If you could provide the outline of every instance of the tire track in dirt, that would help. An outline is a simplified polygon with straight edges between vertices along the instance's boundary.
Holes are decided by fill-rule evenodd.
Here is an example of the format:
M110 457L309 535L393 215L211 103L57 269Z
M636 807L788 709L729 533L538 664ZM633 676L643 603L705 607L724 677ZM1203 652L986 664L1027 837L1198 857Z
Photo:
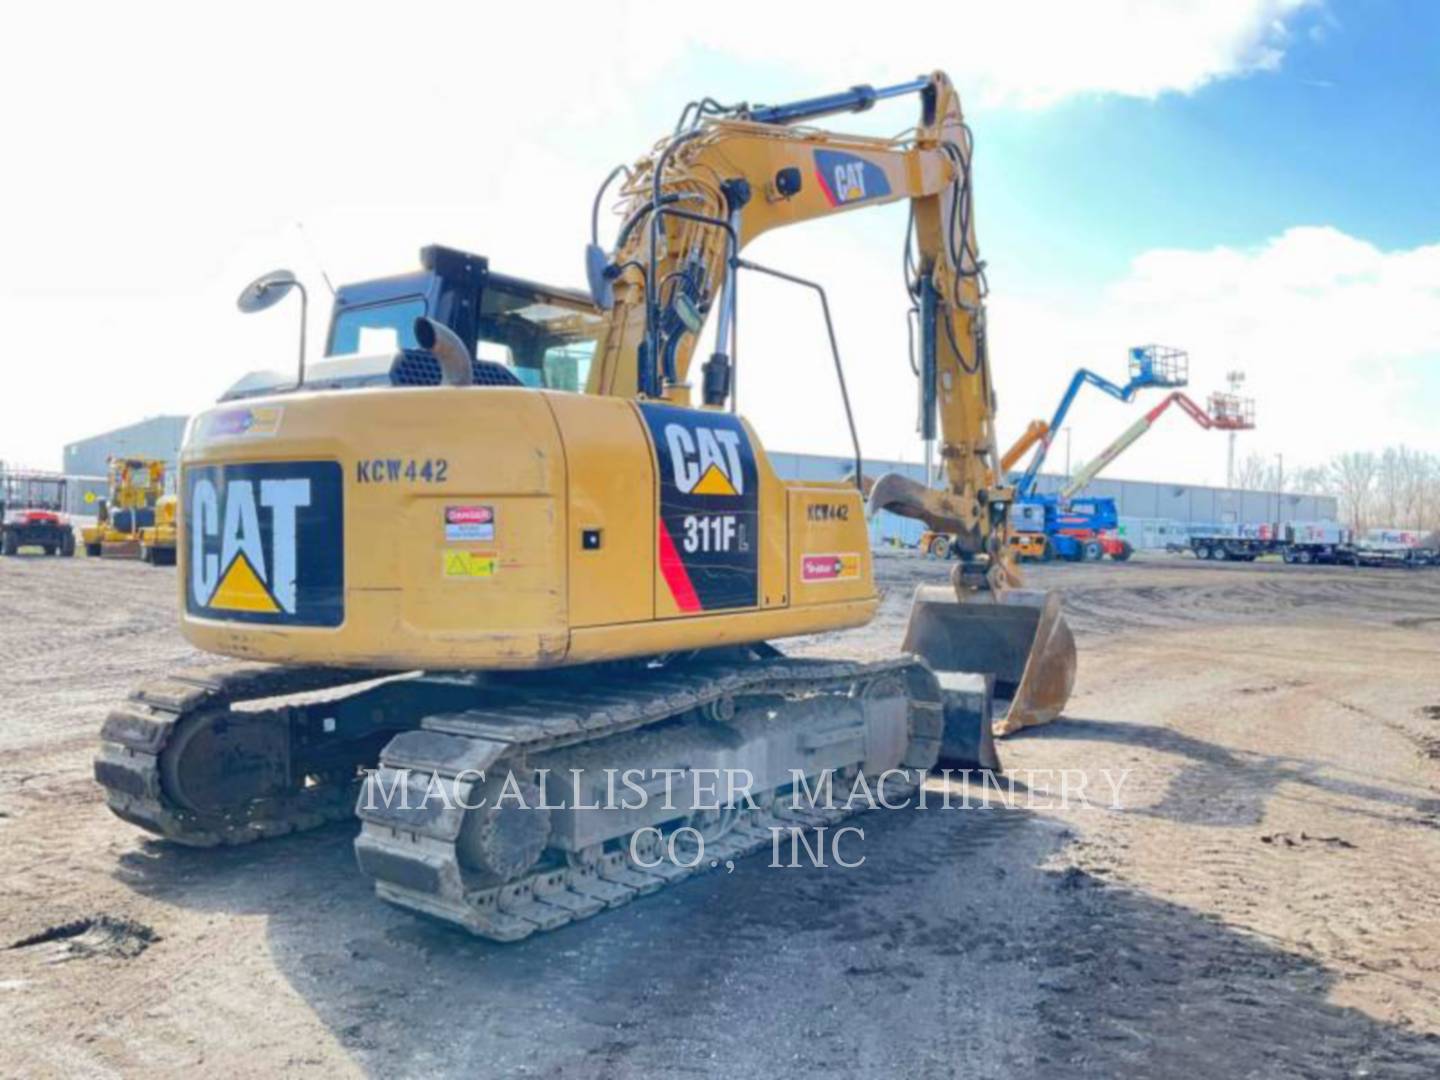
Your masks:
M1049 934L1059 947L1057 992L1043 1003L1051 1054L1077 1076L1358 1075L1432 1076L1440 1069L1439 888L1428 867L1440 864L1440 831L1434 825L1436 770L1421 766L1385 722L1397 715L1422 715L1415 702L1434 690L1419 674L1429 641L1389 626L1394 610L1346 629L1313 625L1276 637L1269 625L1190 626L1108 640L1105 686L1085 699L1109 703L1106 719L1068 721L1010 743L1011 762L1058 764L1138 768L1127 789L1127 811L1102 822L1071 814L1081 837L1061 854L1075 876L1075 908Z

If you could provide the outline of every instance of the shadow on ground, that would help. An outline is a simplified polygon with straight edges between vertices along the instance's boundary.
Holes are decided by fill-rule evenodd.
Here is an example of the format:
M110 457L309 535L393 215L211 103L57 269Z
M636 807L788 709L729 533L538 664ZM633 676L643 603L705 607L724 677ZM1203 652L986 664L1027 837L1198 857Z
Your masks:
M1054 821L1018 809L878 813L862 816L864 864L856 869L774 869L764 853L597 918L514 946L495 946L382 906L353 868L347 826L241 849L199 852L153 842L122 859L116 874L145 895L188 907L265 916L277 966L361 1067L376 1072L586 1077L776 1073L931 1076L1013 1076L1038 1067L1063 1067L1068 1077L1324 1076L1440 1074L1440 1043L1327 1002L1338 973L1188 910L1108 884L1077 869L1050 870L1072 836ZM1097 724L1084 737L1126 738L1126 725ZM1223 766L1208 750L1190 747L1199 768Z
M1130 812L1201 826L1251 827L1262 822L1267 801L1284 785L1295 785L1300 792L1373 804L1375 808L1333 802L1326 804L1339 812L1430 828L1440 828L1440 802L1429 789L1312 759L1233 751L1215 743L1189 736L1164 726L1123 721L1065 718L1065 722L1021 731L1006 741L1043 740L1100 742L1153 749L1185 759L1160 800ZM1407 812L1409 816L1397 817L1396 811Z

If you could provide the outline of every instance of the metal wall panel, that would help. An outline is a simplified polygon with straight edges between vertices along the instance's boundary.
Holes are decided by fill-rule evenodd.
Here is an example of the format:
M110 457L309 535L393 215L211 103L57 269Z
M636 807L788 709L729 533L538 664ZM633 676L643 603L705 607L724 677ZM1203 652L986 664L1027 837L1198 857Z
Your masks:
M62 469L68 475L89 476L107 476L107 461L110 456L128 456L160 459L166 461L169 468L167 483L173 487L175 469L187 419L183 416L158 416L68 444L64 447Z

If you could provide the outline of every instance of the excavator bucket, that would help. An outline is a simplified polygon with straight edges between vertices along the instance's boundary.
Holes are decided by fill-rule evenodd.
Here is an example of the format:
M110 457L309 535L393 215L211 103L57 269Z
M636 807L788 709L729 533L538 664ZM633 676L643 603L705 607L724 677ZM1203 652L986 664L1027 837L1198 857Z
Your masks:
M941 760L998 769L992 736L991 709L995 709L992 734L1005 735L1026 726L1047 723L1060 714L1072 690L1076 667L1074 639L1061 614L1058 593L1015 588L962 594L939 586L922 586L916 589L903 649L924 659L938 676L945 701L946 724ZM867 513L871 516L881 510L924 522L931 529L944 533L962 528L966 517L959 495L929 487L901 474L889 473L877 479L869 492ZM985 679L982 692L973 680Z
M937 674L946 697L946 724L941 759L998 768L988 717L993 706L993 734L1003 735L1055 719L1066 705L1073 686L1077 664L1074 638L1062 615L1059 594L1052 591L1012 589L1000 593L978 592L961 601L952 589L939 586L918 586L914 597L903 649L924 659ZM976 708L977 676L985 681L985 703Z

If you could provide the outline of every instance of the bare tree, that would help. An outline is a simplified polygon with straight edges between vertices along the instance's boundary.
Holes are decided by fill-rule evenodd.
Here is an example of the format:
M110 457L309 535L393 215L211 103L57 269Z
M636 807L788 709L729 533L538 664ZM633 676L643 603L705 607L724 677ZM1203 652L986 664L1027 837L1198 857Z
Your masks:
M1341 516L1356 532L1368 528L1374 511L1373 507L1377 474L1379 469L1375 453L1353 451L1336 455L1328 467L1335 494L1339 500Z
M1243 490L1274 490L1273 480L1267 488L1267 473L1271 473L1266 458L1254 451L1236 463L1234 475L1234 487Z
M1415 493L1416 523L1418 528L1428 531L1440 530L1440 461L1435 456L1426 454L1422 459L1423 463L1415 478Z
M1374 488L1374 507L1380 521L1389 526L1399 526L1405 517L1403 502L1407 453L1406 448L1392 446L1385 449L1378 458Z
M1291 492L1303 494L1334 494L1328 471L1324 466L1307 466L1289 471L1284 478L1286 489Z
M1399 500L1401 507L1401 513L1398 519L1406 528L1426 529L1426 488L1435 469L1435 460L1432 455L1400 446L1397 457Z
M1398 445L1379 453L1359 452L1341 453L1324 466L1298 466L1279 476L1277 465L1252 452L1239 466L1239 486L1252 490L1276 491L1283 482L1286 493L1328 495L1338 499L1340 518L1356 530L1378 525L1427 531L1440 531L1440 456Z

